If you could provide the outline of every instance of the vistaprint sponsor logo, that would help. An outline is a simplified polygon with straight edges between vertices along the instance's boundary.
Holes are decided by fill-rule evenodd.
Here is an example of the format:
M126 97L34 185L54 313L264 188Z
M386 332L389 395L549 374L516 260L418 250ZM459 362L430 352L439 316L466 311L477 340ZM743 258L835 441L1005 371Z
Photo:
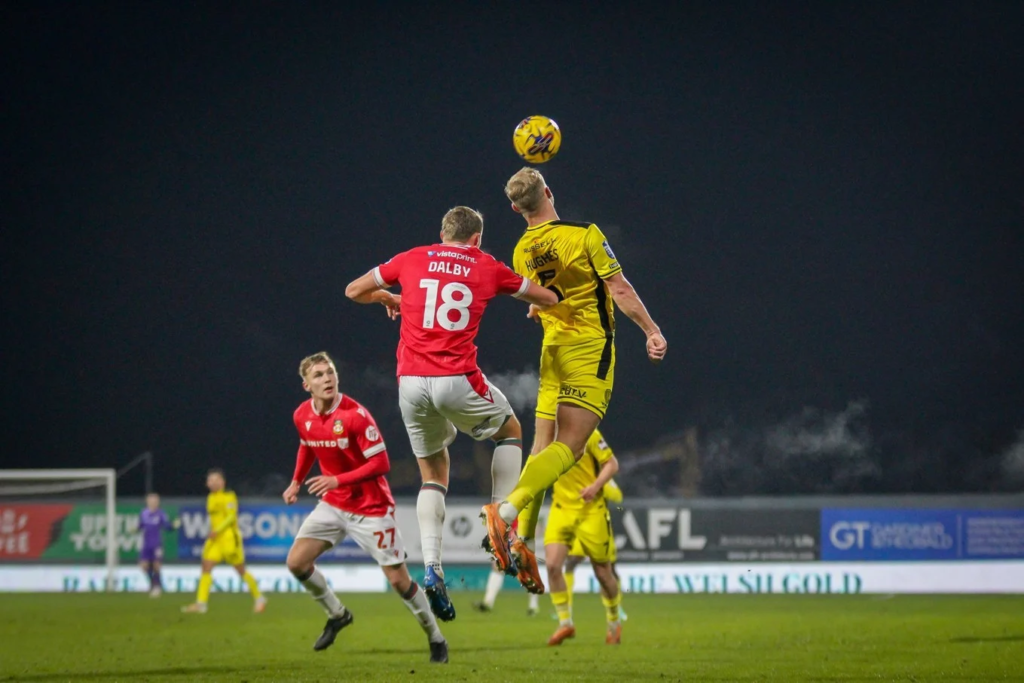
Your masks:
M458 260L467 261L473 263L477 262L477 258L455 251L428 251L428 256L436 258L450 258Z

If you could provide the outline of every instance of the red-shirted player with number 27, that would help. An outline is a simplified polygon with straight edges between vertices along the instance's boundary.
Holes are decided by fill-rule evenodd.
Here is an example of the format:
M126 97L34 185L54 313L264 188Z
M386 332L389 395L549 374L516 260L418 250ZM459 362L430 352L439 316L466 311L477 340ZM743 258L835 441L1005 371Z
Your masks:
M322 499L303 522L287 557L287 567L329 615L323 632L314 645L314 650L323 650L334 642L338 632L353 621L352 613L344 607L314 563L319 556L349 536L380 565L389 582L413 614L428 637L432 662L445 663L449 660L447 645L424 594L412 580L405 564L406 552L394 515L394 502L385 475L390 469L385 443L371 414L360 403L340 392L335 364L327 353L321 352L302 359L299 370L304 389L312 395L295 410L293 417L300 441L293 481L283 494L285 504L296 503L302 482L307 484L309 492ZM306 480L315 459L319 464L321 474Z
M411 445L420 467L423 482L416 505L426 572L423 585L434 614L446 622L456 616L448 595L441 563L441 539L445 513L444 497L449 483L449 447L459 430L477 440L493 439L496 443L492 464L492 502L504 500L516 485L522 464L522 430L503 392L490 383L478 368L475 340L486 305L496 295L507 294L544 308L558 303L557 294L522 277L480 249L484 218L476 211L462 206L449 210L442 220L440 244L417 247L398 255L349 284L345 295L359 303L382 303L393 319L401 312L401 327L397 358L400 407ZM384 291L395 284L402 286L400 295Z

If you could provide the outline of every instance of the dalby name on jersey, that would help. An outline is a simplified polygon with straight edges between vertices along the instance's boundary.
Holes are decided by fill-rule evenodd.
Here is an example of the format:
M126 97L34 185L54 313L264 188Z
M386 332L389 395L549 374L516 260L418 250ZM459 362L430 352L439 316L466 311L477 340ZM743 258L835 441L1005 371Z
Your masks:
M428 272L439 272L462 277L463 276L468 277L472 268L467 266L463 266L459 264L453 264L441 261L431 261L428 266Z

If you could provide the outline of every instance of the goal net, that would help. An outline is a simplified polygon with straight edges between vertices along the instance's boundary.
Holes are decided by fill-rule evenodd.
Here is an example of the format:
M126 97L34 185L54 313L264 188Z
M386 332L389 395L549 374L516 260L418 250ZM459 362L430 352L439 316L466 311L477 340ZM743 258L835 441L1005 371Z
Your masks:
M115 589L119 554L116 496L116 472L112 469L0 470L0 571L6 568L18 569L38 565L103 565L103 587L109 591Z

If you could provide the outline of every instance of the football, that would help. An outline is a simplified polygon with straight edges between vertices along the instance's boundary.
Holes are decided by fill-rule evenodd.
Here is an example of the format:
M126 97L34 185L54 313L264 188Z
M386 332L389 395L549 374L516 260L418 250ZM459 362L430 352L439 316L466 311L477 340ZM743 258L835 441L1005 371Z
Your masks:
M538 116L525 117L516 127L513 136L513 144L516 151L523 159L532 164L538 164L547 162L557 154L561 143L561 133L559 127L555 121L545 116Z

